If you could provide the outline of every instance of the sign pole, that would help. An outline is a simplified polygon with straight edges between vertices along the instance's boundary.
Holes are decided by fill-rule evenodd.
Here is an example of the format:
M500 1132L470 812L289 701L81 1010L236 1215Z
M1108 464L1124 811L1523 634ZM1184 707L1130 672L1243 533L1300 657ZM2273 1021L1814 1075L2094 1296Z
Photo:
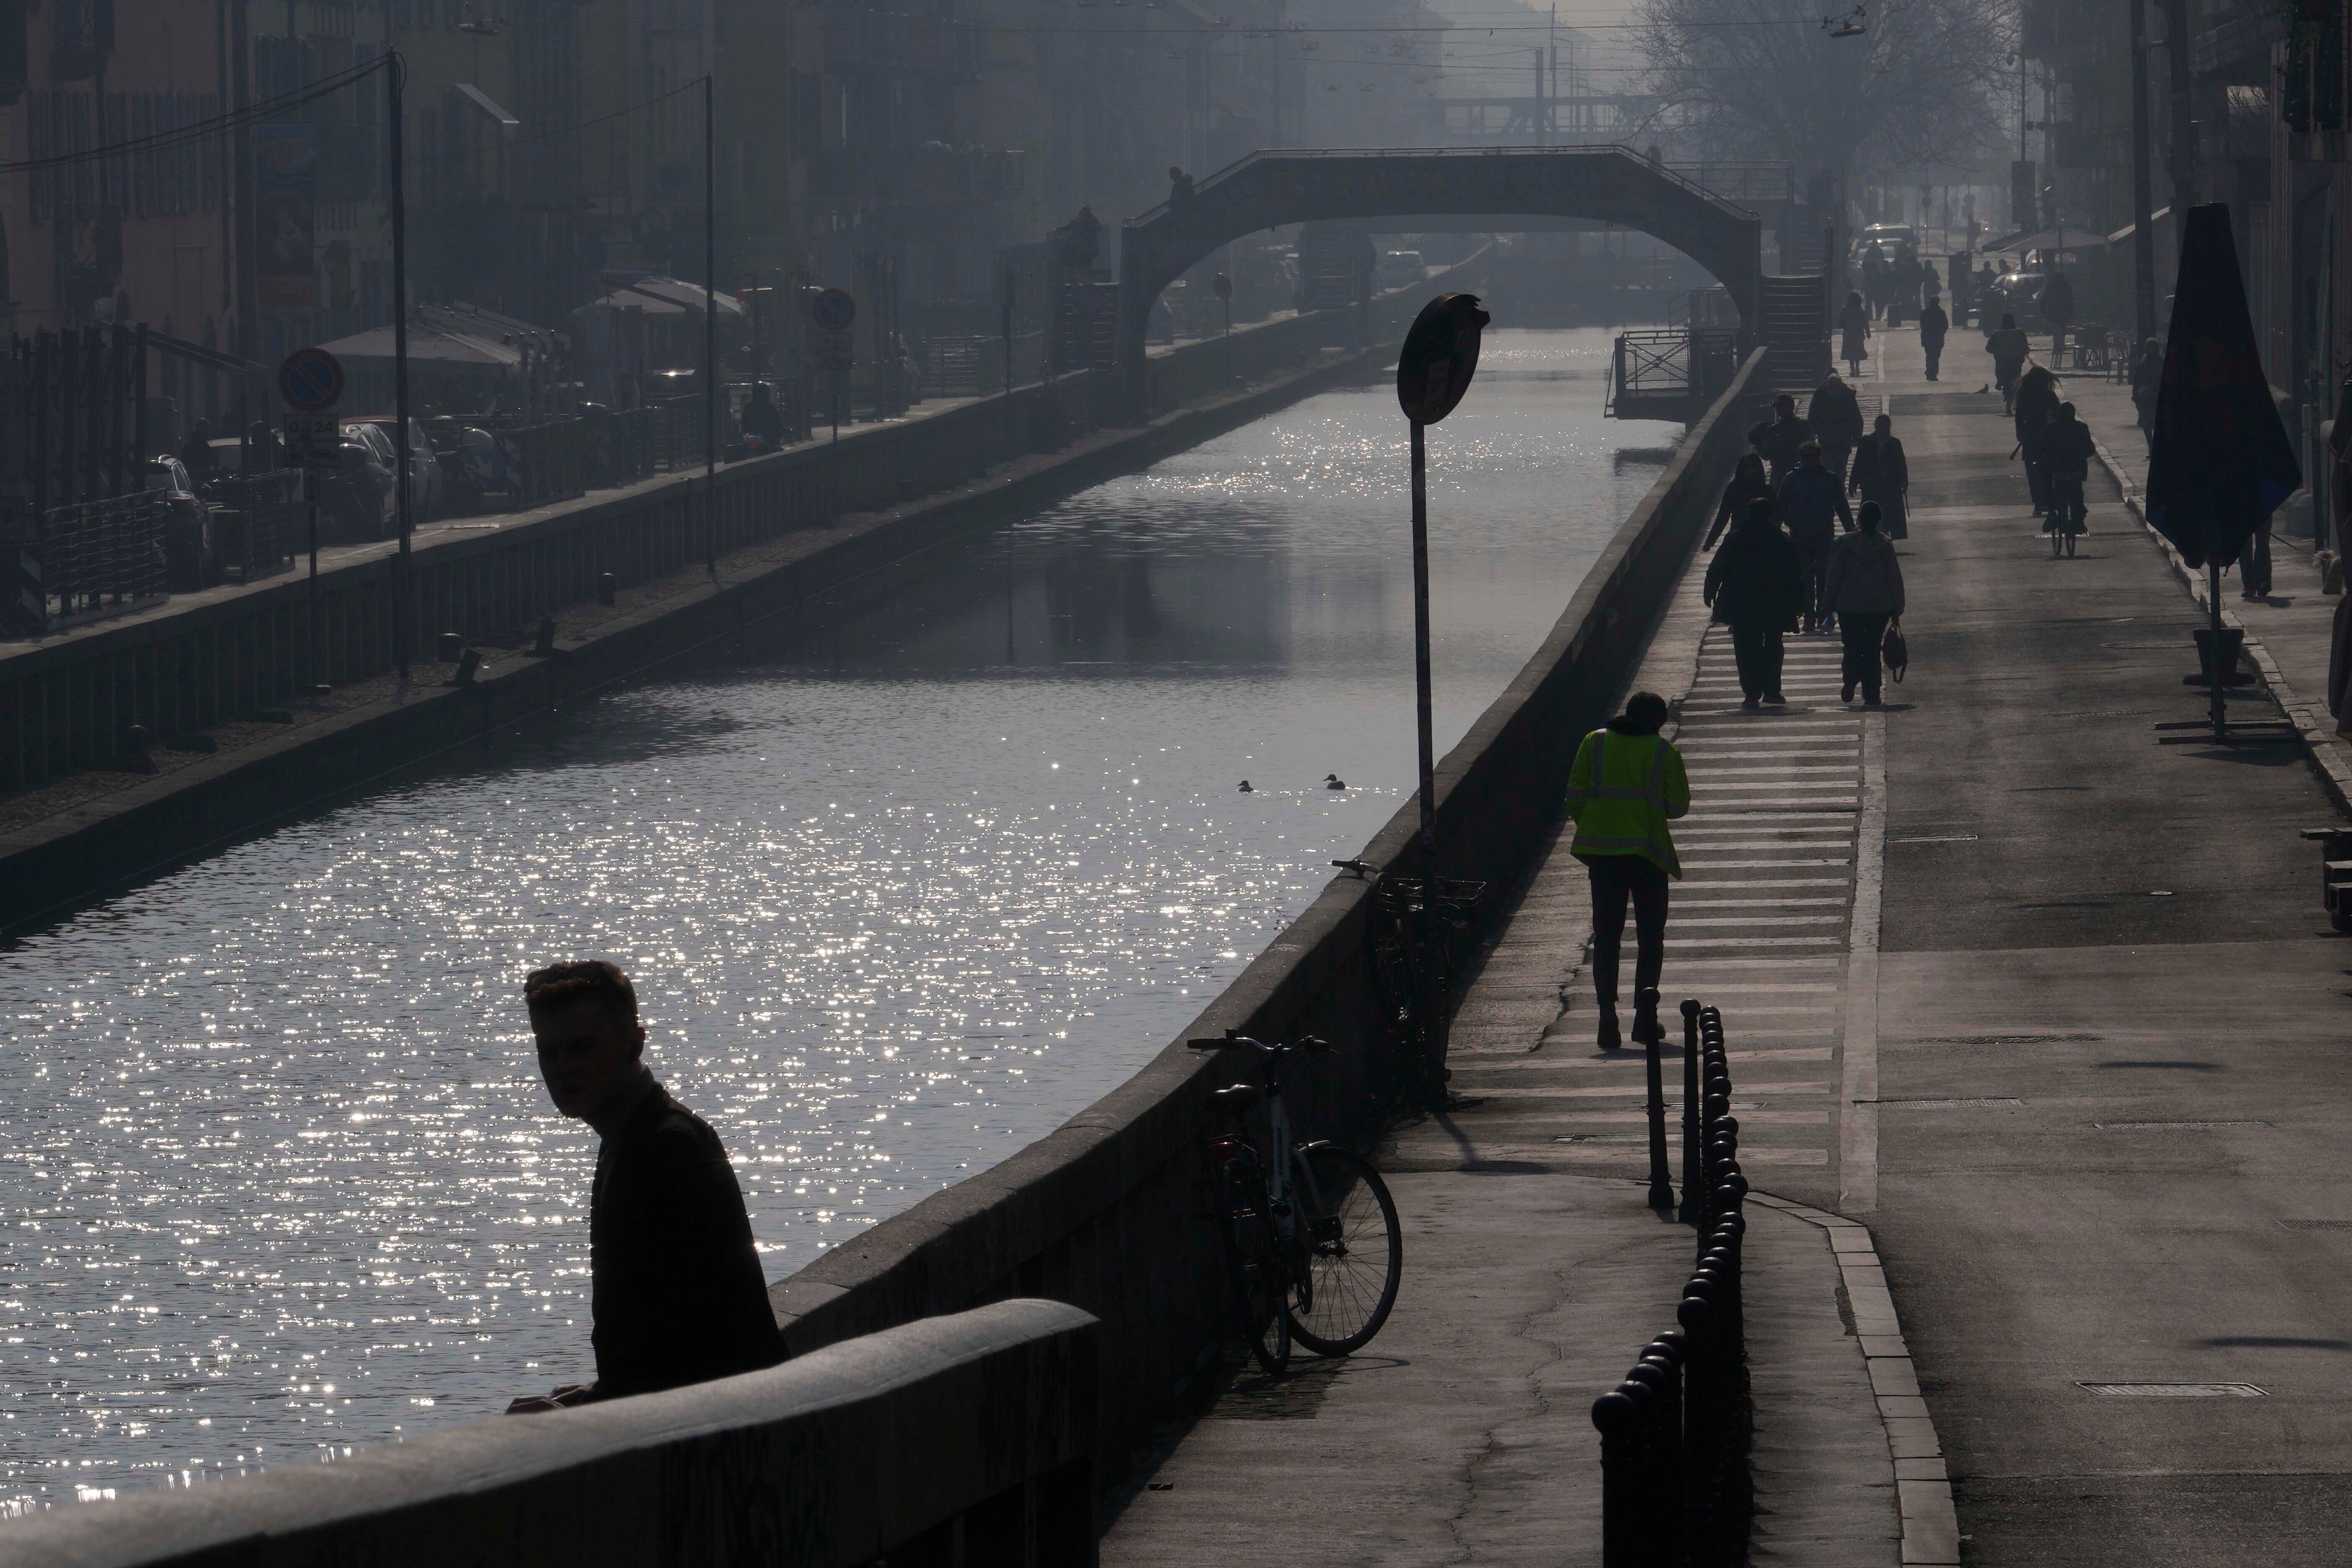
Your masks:
M388 124L394 350L394 443L398 455L396 494L398 530L394 637L396 670L400 684L406 685L410 676L410 636L414 616L411 550L412 518L410 463L411 459L403 119L405 60L395 52L390 58Z
M718 537L715 479L719 444L718 416L720 404L717 348L715 174L715 75L708 68L704 77L706 205L705 221L706 322L705 327L706 390L706 480L702 498L707 570L714 581L717 577Z
M320 606L320 505L322 479L317 468L306 466L302 471L302 485L308 518L309 577L307 594L309 629L308 648L313 694L322 693L330 688L321 645L323 620Z

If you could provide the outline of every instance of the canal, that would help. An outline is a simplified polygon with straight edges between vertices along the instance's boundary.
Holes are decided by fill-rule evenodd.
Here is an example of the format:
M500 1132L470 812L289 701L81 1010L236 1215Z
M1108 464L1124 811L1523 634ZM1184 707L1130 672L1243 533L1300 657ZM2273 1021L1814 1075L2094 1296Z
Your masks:
M1411 611L1402 424L1389 387L1334 391L925 561L794 642L601 699L490 754L425 773L177 870L0 950L0 1512L340 1455L497 1412L515 1394L589 1378L585 1204L593 1137L552 1113L536 1080L519 989L525 970L561 955L612 956L635 975L658 1074L718 1127L736 1158L771 1279L1036 1138L1121 1081L1172 1037L1412 793ZM1494 332L1470 399L1431 437L1437 727L1442 752L1514 676L1670 453L1680 428L1602 420L1606 332Z

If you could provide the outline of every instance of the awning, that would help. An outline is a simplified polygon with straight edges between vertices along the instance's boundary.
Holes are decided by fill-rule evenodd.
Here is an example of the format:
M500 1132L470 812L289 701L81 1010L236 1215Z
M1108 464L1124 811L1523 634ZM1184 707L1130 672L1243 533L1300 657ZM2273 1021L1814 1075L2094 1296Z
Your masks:
M2137 224L2128 225L2106 237L2107 243L2111 245L2120 244L2134 237ZM2149 216L2152 227L2160 228L2169 217L2170 209L2168 205L2153 210Z
M484 369L503 372L520 370L524 359L522 352L487 339L413 327L408 333L407 351L411 363L450 369ZM392 363L395 356L394 330L388 326L370 329L320 346L341 362Z
M619 299L620 295L634 294L646 296L698 311L706 308L706 292L701 285L657 276L649 276L633 280L600 303L609 302L625 305L634 301ZM719 315L742 315L742 308L737 298L719 290L715 296Z
M2105 247L2109 242L2108 237L2090 227L2063 227L2014 237L1980 247L1987 254L2021 253L2037 251L2074 251Z
M591 307L607 307L618 310L637 310L648 316L682 317L688 313L686 306L670 300L622 289L593 301Z

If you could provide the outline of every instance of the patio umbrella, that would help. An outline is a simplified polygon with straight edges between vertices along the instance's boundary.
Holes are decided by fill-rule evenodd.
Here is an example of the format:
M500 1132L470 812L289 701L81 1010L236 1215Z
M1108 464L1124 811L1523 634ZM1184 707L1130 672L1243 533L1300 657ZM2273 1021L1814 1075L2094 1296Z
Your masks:
M2227 737L2221 711L2222 689L2234 667L2238 637L2223 638L2221 619L2221 570L2237 561L2253 532L2302 482L2300 465L2272 396L2253 332L2226 204L2189 208L2183 227L2178 281L2155 417L2146 492L2147 519L2192 564L2207 567L2210 627L2200 638L2210 689L2210 716L2217 739Z

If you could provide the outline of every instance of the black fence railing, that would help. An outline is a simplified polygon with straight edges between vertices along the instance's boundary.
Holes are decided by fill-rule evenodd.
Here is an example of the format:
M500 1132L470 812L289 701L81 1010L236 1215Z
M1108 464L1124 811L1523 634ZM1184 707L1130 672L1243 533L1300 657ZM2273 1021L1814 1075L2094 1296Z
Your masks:
M1603 1568L1738 1568L1747 1562L1754 1499L1748 1461L1753 1424L1744 1334L1741 1268L1746 1183L1740 1171L1725 1037L1719 1011L1685 1000L1684 1111L1685 1186L1682 1215L1698 1229L1698 1259L1676 1311L1677 1324L1654 1340L1618 1387L1596 1400L1591 1415L1601 1436ZM1654 1201L1664 1175L1664 1108L1656 1043L1648 1047Z
M164 509L144 491L48 509L35 526L19 520L14 537L6 541L7 592L1 608L8 630L18 636L45 636L67 624L124 611L166 596L169 579Z
M212 510L213 547L220 577L250 584L291 568L294 557L308 549L299 469L278 469L215 479L203 485L203 494Z

